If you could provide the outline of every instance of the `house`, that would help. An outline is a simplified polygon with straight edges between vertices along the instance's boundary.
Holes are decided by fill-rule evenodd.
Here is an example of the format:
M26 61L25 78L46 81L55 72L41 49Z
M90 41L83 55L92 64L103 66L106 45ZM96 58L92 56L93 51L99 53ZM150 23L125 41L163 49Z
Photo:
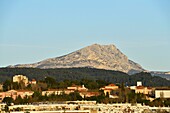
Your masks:
M25 86L29 85L28 84L28 78L26 76L22 75L17 75L13 76L13 82L24 83Z
M170 98L170 89L156 89L155 92L155 98Z
M33 80L29 81L29 84L32 84L34 85L38 82L34 79L31 79Z
M72 90L77 91L75 90L80 91L87 91L88 90L84 85L80 86L74 84L71 86L66 88L69 90Z
M76 90L69 89L65 89L64 92L65 94L69 94L75 92Z
M43 96L46 95L48 96L52 94L58 95L62 95L64 92L64 90L56 89L50 89L46 91L42 91L42 94Z
M115 95L109 95L109 98L119 98L119 96Z
M82 98L95 96L99 96L101 94L98 92L81 92L79 93Z
M108 89L113 89L111 90L119 89L117 88L119 87L114 84L110 84L106 86L105 86L99 89L101 90Z
M33 91L25 90L11 90L4 92L0 92L0 102L6 97L10 97L14 99L15 100L18 96L22 96L20 97L23 98L27 96L28 96L28 97L33 95L34 92Z
M128 87L132 90L135 90L137 86L142 86L142 82L141 81L137 81L137 82L136 86L132 86Z
M141 93L149 95L153 94L152 93L153 89L149 87L139 86L138 85L135 89L135 93Z
M27 96L29 97L33 95L35 93L33 91L25 90L16 90L17 92L18 97L20 94L21 98L23 98Z
M105 95L108 93L110 96L110 92L113 90L117 90L119 87L114 84L110 84L106 86L105 86L99 89L102 90L103 90Z
M64 89L65 90L61 89L49 89L46 91L42 91L42 95L44 96L47 95L48 96L52 94L59 95L61 95L65 93L65 94L69 94L75 91L76 90L72 90Z
M64 89L50 89L46 91L42 91L42 94L43 96L46 95L48 96L52 94L58 95L62 95L63 93L68 94L69 94L73 92L78 91L82 93L87 92L88 89L87 88L86 89L84 85L80 86L76 85L71 85L73 86L67 87L67 89L62 90Z
M137 81L137 86L131 86L129 87L130 89L135 91L135 93L140 93L144 94L151 95L153 91L153 88L142 86L142 82L141 81Z

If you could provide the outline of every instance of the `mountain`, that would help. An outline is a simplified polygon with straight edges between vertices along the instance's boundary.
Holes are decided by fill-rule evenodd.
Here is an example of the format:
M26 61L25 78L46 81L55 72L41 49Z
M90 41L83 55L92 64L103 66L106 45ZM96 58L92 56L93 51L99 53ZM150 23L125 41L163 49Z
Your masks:
M120 71L131 74L143 71L145 70L138 64L128 59L129 58L125 55L118 49L113 45L104 45L94 44L90 46L88 46L79 50L63 56L54 58L50 58L36 63L30 64L20 64L8 67L18 67L37 68L45 69L52 68L65 68L82 67L86 67L102 69L111 70Z
M170 72L164 72L154 71L150 71L151 75L154 76L158 76L163 78L167 78L165 79L170 80Z

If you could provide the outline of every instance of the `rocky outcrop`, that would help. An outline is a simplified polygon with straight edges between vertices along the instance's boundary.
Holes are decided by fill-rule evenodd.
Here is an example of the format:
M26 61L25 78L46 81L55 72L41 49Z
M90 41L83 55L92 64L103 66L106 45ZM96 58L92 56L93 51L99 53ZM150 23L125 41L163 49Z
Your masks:
M44 69L49 68L63 68L82 67L86 67L102 69L111 70L121 71L126 73L130 73L130 74L139 72L144 70L140 65L128 59L128 57L123 54L120 50L115 47L117 46L111 45L104 45L94 44L90 46L88 46L86 47L77 51L71 53L67 55L59 57L47 59L40 62L35 63L31 64L21 64L9 67L23 67L42 68Z

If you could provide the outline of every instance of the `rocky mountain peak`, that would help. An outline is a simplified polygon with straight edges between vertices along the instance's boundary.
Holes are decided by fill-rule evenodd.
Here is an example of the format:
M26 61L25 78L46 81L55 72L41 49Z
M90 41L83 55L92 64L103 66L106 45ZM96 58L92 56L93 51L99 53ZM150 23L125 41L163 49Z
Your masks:
M12 67L24 67L43 68L64 68L81 67L87 67L103 69L110 70L122 71L123 72L130 73L144 71L144 69L138 64L128 59L128 57L122 53L119 49L117 49L115 45L106 45L95 44L88 46L77 51L71 53L67 55L59 57L47 59L37 63L29 64L16 65Z

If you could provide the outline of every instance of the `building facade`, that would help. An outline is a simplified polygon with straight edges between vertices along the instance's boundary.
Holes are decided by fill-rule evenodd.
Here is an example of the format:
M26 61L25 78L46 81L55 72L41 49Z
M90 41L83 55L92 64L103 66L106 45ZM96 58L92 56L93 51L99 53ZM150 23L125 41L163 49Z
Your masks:
M72 90L83 91L87 91L88 89L83 85L81 86L73 85L69 87L67 87L68 90Z
M22 75L17 75L13 76L13 82L24 83L25 86L29 85L28 84L28 78L26 76Z
M99 89L102 90L103 90L105 95L108 93L110 96L110 92L113 90L117 90L119 87L114 84L110 84L106 86L105 86Z
M151 95L153 90L152 89L152 88L141 86L137 86L135 90L135 93L140 93L144 94Z
M170 98L170 88L169 90L167 89L162 89L158 90L159 89L155 90L155 98Z
M0 92L0 102L2 102L2 100L6 97L10 97L14 99L15 100L18 96L22 96L20 97L23 98L27 96L28 96L28 97L33 95L34 92L33 91L23 90L11 90L4 92Z

